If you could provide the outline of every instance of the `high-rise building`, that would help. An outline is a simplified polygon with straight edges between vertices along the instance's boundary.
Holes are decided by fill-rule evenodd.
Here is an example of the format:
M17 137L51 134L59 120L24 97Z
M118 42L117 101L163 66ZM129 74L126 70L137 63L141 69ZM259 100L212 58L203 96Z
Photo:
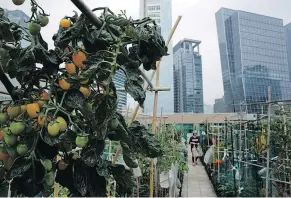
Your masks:
M158 26L159 31L166 41L169 37L172 26L172 0L140 0L140 18L149 17L155 20ZM163 57L160 67L160 74L159 87L169 87L172 89L169 91L159 92L159 99L157 107L158 112L162 111L165 113L174 113L173 92L173 55L172 42L168 46L168 52L170 55ZM147 92L146 99L144 106L144 111L148 113L153 112L154 98L154 93L150 92ZM145 73L150 77L151 71ZM153 85L155 85L155 76L153 80Z
M23 11L19 10L10 10L4 9L5 13L4 11L4 16L8 18L11 21L18 24L19 25L24 27L28 27L28 23L25 22L28 22L30 19L30 17L26 15Z
M196 113L204 113L203 90L202 65L201 57L199 49L200 41L188 39L184 39L176 44L174 47L174 109L175 113L191 112Z
M227 112L240 111L240 104L248 105L247 111L250 113L257 113L261 112L261 106L254 103L268 101L268 85L272 89L271 94L272 100L280 100L291 99L291 87L287 55L287 49L286 45L285 32L282 19L275 18L247 12L221 8L216 14L217 29L220 52L221 65L223 81L225 102Z
M288 23L290 24L285 25L286 41L287 46L288 60L288 61L290 76L291 79L291 23Z
M126 109L127 103L127 93L124 91L117 91L118 102L117 111L121 112L125 107ZM113 81L115 84L116 88L124 88L124 84L126 76L125 75L123 71L119 70L118 70L115 75Z
M215 100L214 108L214 113L226 113L226 111L224 97L216 99Z
M10 10L4 9L5 13L4 11L5 18L6 17L12 22L16 23L21 26L28 28L29 24L30 23L27 23L30 19L31 18L22 11L20 10ZM22 40L21 43L22 47L27 47L30 43L28 41L24 40Z

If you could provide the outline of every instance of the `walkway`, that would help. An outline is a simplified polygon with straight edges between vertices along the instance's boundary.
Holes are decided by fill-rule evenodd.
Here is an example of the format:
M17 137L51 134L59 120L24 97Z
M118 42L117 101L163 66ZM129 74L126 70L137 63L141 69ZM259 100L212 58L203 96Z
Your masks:
M188 156L189 171L188 174L188 197L217 197L214 191L211 181L210 181L208 176L203 165L202 165L200 161L198 161L198 165L194 166L192 166L192 163L191 154L189 151Z

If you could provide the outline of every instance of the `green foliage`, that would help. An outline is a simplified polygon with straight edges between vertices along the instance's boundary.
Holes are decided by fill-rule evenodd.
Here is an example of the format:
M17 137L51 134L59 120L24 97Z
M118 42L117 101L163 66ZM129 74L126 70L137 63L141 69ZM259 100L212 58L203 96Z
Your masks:
M163 171L167 171L171 169L171 165L177 163L178 163L180 172L183 172L187 170L188 170L188 164L186 159L185 158L185 152L187 152L185 145L181 141L182 132L180 131L176 131L176 129L174 125L164 125L160 127L159 128L156 134L156 135L161 143L161 145L162 149L165 154L164 155L157 158L159 170Z
M291 147L291 125L288 119L291 115L290 111L282 111L282 110L278 112L279 116L279 117L273 120L272 121L270 127L271 127L270 148L272 156L273 157L277 157L276 161L273 163L271 163L271 165L274 170L273 169L273 174L274 178L278 180L285 181L287 176L291 174L290 163L285 159L290 159L291 157L290 149ZM276 189L279 197L280 196L281 197L288 193L287 190L289 185L282 183L276 182Z
M53 37L55 48L50 50L40 33L22 27L10 21L1 14L0 19L0 38L2 42L0 48L0 66L11 78L15 78L22 85L17 88L13 86L1 69L0 72L1 80L14 101L1 105L1 113L6 113L9 105L20 106L34 103L35 109L24 111L15 118L25 123L25 130L19 135L17 144L24 142L29 146L29 151L24 155L13 160L12 167L7 171L2 187L8 186L8 180L13 179L11 185L11 196L35 196L41 192L46 195L51 193L53 181L48 181L48 175L56 174L55 181L70 191L69 196L85 196L106 197L106 181L113 177L117 184L117 195L122 196L128 195L134 185L132 172L127 170L121 165L116 165L102 158L106 139L119 141L124 153L126 164L131 167L135 167L134 158L139 152L145 157L158 157L164 154L156 137L152 135L140 123L135 122L128 128L123 118L117 111L117 98L116 89L113 79L119 69L126 74L125 90L142 106L145 99L145 93L142 86L144 82L138 69L142 64L145 70L155 69L155 64L162 56L167 55L167 49L154 21L148 18L137 20L128 19L124 14L116 15L107 8L97 8L92 11L104 10L98 17L99 25L89 20L86 13L64 18L69 20L69 24L65 26L60 25L58 32ZM68 126L64 131L55 133L53 137L48 129L50 119L54 122L57 117L62 117ZM31 0L32 10L31 22L44 26L37 15L38 10L43 16L47 16L44 11L35 1ZM64 171L60 169L55 159L56 155L62 151L61 157L68 166ZM41 161L47 159L54 162L52 172L46 173ZM76 72L67 72L61 64L73 62L75 66ZM82 139L86 139L81 146L80 156L76 157L74 149L79 145L76 141ZM44 124L40 124L33 114L43 113L45 118ZM85 86L92 93L88 96L84 95L80 88ZM25 39L31 44L27 47L21 47L20 42ZM8 148L7 143L0 141L3 151ZM0 127L8 127L14 118L5 123ZM112 127L112 121L116 121L117 117L116 127ZM44 92L48 93L46 97L41 96ZM93 104L90 109L87 104ZM88 80L87 84L81 83Z

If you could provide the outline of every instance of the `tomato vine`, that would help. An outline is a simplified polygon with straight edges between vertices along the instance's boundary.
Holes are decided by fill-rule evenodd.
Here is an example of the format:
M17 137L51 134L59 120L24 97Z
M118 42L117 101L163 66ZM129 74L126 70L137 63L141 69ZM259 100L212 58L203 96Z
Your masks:
M144 79L139 68L142 64L145 70L155 69L155 63L168 53L162 36L158 33L156 23L150 19L135 20L126 17L125 13L116 16L109 8L96 8L90 12L80 0L72 0L82 8L82 15L66 16L61 20L58 32L53 37L55 49L48 49L48 45L41 36L41 31L49 21L49 15L37 4L36 0L31 0L32 13L28 30L10 21L3 13L4 9L0 8L0 20L1 60L0 79L13 100L1 103L0 122L2 137L0 141L0 157L6 165L0 167L1 192L6 194L9 187L11 196L35 196L41 194L46 196L52 193L54 183L57 182L70 191L70 196L106 196L106 180L113 177L117 183L118 195L123 196L129 193L134 185L132 172L125 169L123 165L116 165L102 157L107 139L117 141L121 144L126 165L132 168L136 168L135 157L139 152L146 157L157 157L163 154L159 140L148 132L146 128L136 121L128 128L122 115L117 112L117 95L113 77L118 69L126 74L125 89L142 107L145 99L145 92L143 88ZM21 87L14 87L7 75L11 78L15 78L19 83ZM24 40L29 41L30 45L24 48L19 44ZM96 18L92 17L93 12L102 11ZM16 122L22 122L18 127L10 126ZM82 149L79 154L75 151L78 147ZM63 67L70 64L71 69ZM12 133L13 129L17 134ZM58 154L61 159L57 159Z

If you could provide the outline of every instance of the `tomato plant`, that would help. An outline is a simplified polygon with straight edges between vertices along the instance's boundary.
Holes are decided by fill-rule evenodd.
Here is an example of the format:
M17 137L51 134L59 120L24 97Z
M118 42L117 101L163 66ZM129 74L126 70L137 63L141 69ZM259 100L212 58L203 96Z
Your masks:
M128 127L122 115L117 112L117 98L116 89L113 79L116 71L121 70L126 74L125 89L142 107L146 96L143 88L144 80L139 69L142 64L145 70L156 69L156 62L163 56L168 55L164 40L158 32L156 23L150 19L135 20L126 17L124 12L116 16L109 8L99 8L87 10L84 4L78 4L78 8L83 12L79 17L76 11L74 16L66 16L61 19L58 32L53 36L54 49L48 49L48 45L42 38L41 31L49 22L49 15L37 4L36 0L30 0L32 15L29 22L29 30L10 21L3 15L4 9L0 8L0 38L2 42L0 48L4 53L3 60L0 53L0 79L11 97L11 101L3 102L0 107L0 125L2 136L0 141L1 153L1 160L9 158L12 162L0 183L5 186L11 181L11 196L37 196L41 191L43 196L47 196L52 193L54 181L58 183L70 191L70 196L83 196L106 197L106 179L115 178L118 196L124 196L129 193L134 185L133 174L122 165L115 164L102 158L106 140L119 141L123 149L123 154L127 167L136 168L135 157L139 153L146 157L155 158L163 154L160 144L157 138L149 133L146 128L137 121ZM15 88L5 74L18 81L20 86ZM31 44L26 47L21 47L20 42L25 39ZM12 0L17 5L22 5L23 0ZM81 148L80 156L74 151ZM61 160L56 160L57 155L61 156ZM80 0L71 0L75 3Z

